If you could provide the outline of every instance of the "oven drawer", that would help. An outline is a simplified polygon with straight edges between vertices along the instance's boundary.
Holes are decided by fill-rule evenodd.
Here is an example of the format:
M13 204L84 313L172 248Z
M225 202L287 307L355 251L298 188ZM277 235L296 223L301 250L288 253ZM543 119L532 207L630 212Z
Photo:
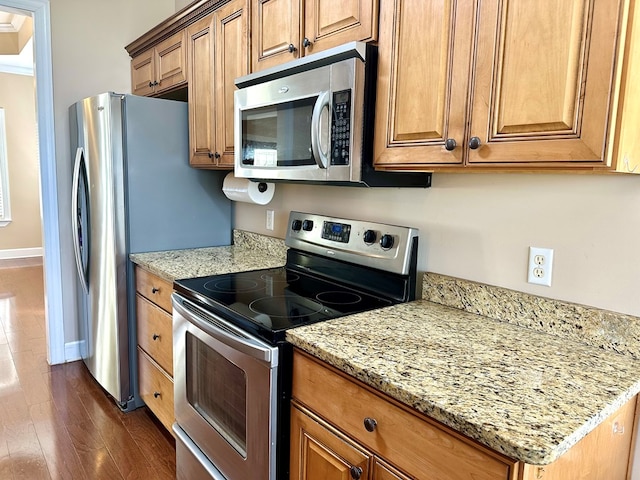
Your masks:
M159 366L138 346L139 387L140 389L140 396L165 427L170 431L174 420L174 387L173 382Z
M150 273L142 268L136 266L136 291L169 313L172 313L171 295L173 288L173 284L155 275Z
M137 337L138 345L151 357L171 376L173 376L173 345L172 318L169 314L138 294L136 298L137 324Z
M516 462L489 450L441 426L431 422L416 412L415 414L400 406L390 399L336 370L328 368L311 357L296 351L294 361L292 397L319 415L363 446L416 478L425 478L425 472L430 472L428 478L447 480L472 478L480 480L507 480L513 477ZM376 425L371 433L365 427L365 419L375 419Z

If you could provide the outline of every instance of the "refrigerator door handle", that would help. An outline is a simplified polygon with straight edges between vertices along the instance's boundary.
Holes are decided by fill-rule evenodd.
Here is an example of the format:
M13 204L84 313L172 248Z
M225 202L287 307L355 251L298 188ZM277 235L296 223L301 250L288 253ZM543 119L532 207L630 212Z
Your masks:
M86 268L83 264L82 254L80 248L80 237L79 239L81 225L80 224L78 214L78 201L80 182L80 172L83 162L84 152L82 147L78 147L76 153L73 174L72 199L72 216L73 242L77 270L83 290L87 295L89 292Z

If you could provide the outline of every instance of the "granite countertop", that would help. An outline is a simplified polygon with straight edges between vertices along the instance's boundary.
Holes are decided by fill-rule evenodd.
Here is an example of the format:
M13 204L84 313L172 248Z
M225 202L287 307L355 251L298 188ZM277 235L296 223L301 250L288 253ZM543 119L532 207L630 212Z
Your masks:
M283 266L286 261L286 247L282 239L268 237L253 233L235 230L234 235L234 245L192 249L130 254L131 261L152 273L171 282L178 279L190 278Z
M534 465L546 465L557 459L606 418L640 391L640 369L633 358L589 345L424 300L418 300L379 310L357 314L290 330L286 338L293 344L350 375L483 444L512 458Z

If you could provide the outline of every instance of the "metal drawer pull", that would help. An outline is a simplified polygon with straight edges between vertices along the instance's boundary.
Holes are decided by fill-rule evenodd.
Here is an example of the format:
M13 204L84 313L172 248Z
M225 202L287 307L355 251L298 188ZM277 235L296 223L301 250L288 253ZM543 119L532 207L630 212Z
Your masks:
M154 294L160 291L160 289L155 287L152 287L152 294Z
M350 469L350 474L352 479L354 480L358 480L360 479L363 472L362 468L360 467L352 466Z
M375 419L368 417L367 416L364 420L364 426L367 431L372 432L376 429L377 425L377 421Z
M160 335L155 333L154 333L152 337L154 341L155 341L160 338Z
M161 395L161 393L156 391L156 392L153 393L154 398L159 398Z

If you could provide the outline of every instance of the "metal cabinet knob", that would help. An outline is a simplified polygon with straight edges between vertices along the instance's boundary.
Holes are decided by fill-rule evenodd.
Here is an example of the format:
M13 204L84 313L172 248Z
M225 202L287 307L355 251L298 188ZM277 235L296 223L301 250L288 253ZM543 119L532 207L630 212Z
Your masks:
M218 159L222 156L217 152L215 152L214 155L215 158Z
M289 44L288 49L289 52L292 53L296 51L297 50L295 46L293 44Z
M350 474L352 479L354 480L358 480L361 478L363 471L361 467L352 466L350 469Z
M372 432L376 429L377 425L377 421L375 419L368 417L367 416L364 420L364 426L367 431Z
M208 156L210 159L213 158L213 153L209 151L208 154Z
M471 137L469 141L469 148L473 150L474 150L480 147L481 143L481 141L479 137L474 137L476 136L472 137Z
M149 86L151 89L154 85L153 82L149 81L148 87Z
M154 341L155 341L160 338L160 335L155 333L154 333L152 337Z
M451 151L455 149L457 145L456 141L452 138L448 138L445 142L445 148L447 151Z
M153 85L156 86L160 85L159 84L159 82L158 81L154 81Z
M156 391L156 392L153 393L154 398L159 398L161 395L161 393Z
M306 36L303 40L302 44L304 48L308 48L309 47L313 44L312 43Z
M152 294L155 294L159 292L159 288L153 287L152 288Z

